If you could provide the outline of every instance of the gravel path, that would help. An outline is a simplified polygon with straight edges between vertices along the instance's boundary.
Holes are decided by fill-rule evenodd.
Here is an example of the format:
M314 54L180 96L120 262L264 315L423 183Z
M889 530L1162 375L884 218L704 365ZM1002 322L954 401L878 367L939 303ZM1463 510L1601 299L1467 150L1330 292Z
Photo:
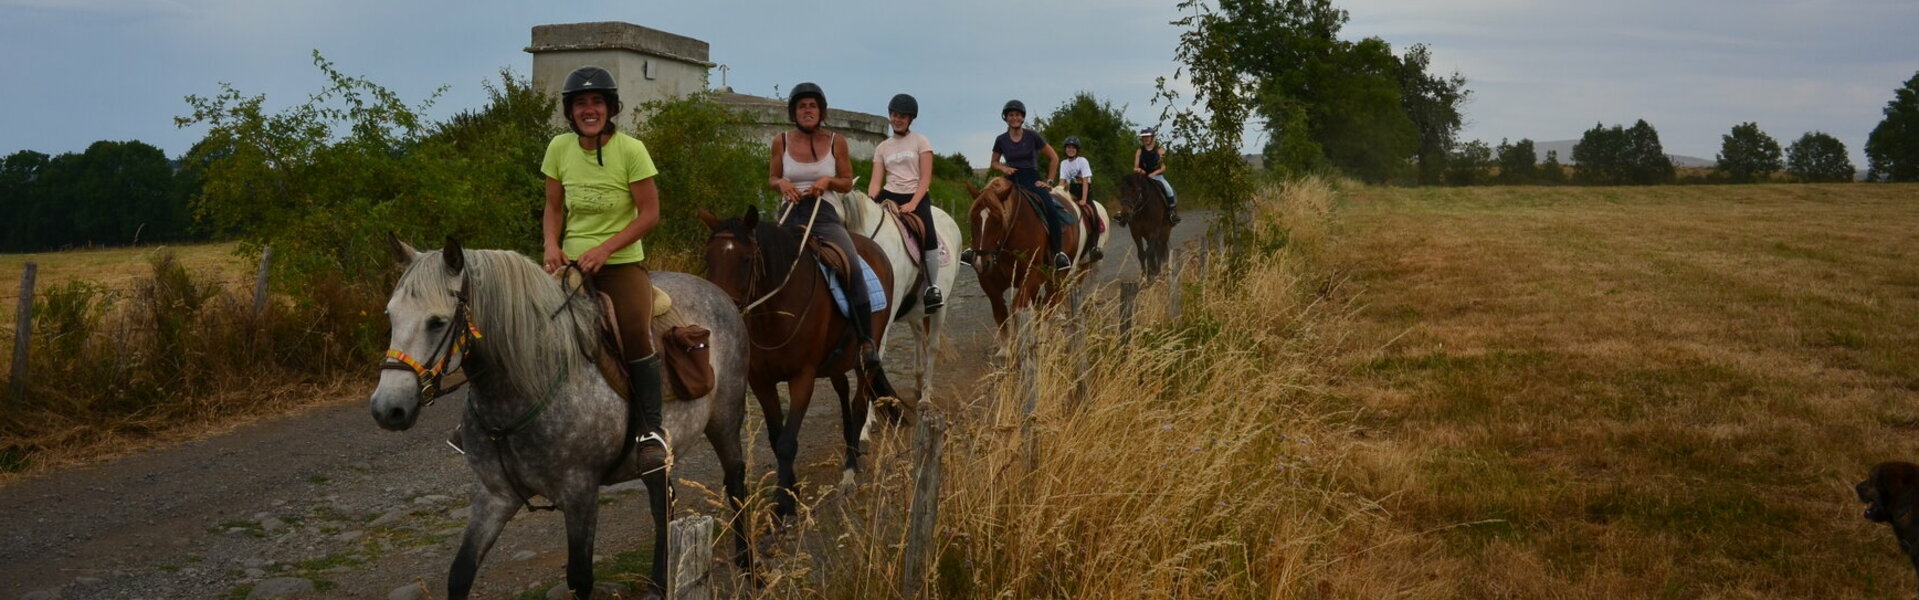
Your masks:
M415 429L398 433L381 431L370 420L363 395L336 398L317 409L251 424L220 436L87 467L67 469L17 481L0 490L0 597L39 600L91 598L416 598L419 581L437 598L462 529L472 478L462 459L441 442L464 408L458 395L425 410ZM563 580L564 536L557 513L521 514L502 535L481 570L475 597L501 599ZM990 312L970 269L962 269L949 303L948 335L958 358L940 367L939 394L970 393L985 367L991 327ZM599 530L600 558L651 543L651 529L642 486L609 488ZM803 436L800 461L805 479L826 486L837 480L838 406L823 379ZM1135 279L1138 271L1125 230L1117 228L1098 280ZM721 476L710 452L683 458L675 475L719 490ZM750 481L772 470L755 404L750 401ZM1175 247L1201 234L1207 214L1195 210L1175 233ZM909 356L902 334L889 354ZM895 367L894 382L910 386L911 379Z

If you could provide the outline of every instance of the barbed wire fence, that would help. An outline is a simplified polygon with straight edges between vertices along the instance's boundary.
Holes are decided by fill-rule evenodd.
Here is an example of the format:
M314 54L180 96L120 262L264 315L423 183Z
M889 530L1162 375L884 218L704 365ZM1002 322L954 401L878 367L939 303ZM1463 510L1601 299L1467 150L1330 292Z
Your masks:
M12 330L7 333L13 338L11 364L9 371L9 398L16 402L25 400L30 376L29 372L38 268L37 262L29 261L24 264L17 295L0 296L0 307L12 303L16 305ZM249 283L252 287L251 313L256 319L265 312L272 252L271 246L263 249L255 276L249 279L215 279L210 281L211 285L227 291L244 291ZM140 291L142 286L136 283L125 286L94 285L94 290L116 296L132 294Z

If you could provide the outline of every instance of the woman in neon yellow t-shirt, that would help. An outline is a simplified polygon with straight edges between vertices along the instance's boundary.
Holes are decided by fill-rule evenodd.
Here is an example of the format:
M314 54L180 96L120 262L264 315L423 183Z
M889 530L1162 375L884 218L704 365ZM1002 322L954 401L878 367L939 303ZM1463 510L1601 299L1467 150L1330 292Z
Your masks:
M658 191L654 177L658 172L643 142L616 130L611 118L621 111L616 81L604 68L589 66L574 70L563 83L562 108L572 131L555 136L547 148L541 170L546 176L543 222L544 244L543 267L551 274L574 262L615 305L629 376L629 431L636 436L637 463L643 473L663 467L666 451L661 435L661 362L653 347L650 326L654 292L647 269L640 262L644 257L641 239L657 225L660 217Z

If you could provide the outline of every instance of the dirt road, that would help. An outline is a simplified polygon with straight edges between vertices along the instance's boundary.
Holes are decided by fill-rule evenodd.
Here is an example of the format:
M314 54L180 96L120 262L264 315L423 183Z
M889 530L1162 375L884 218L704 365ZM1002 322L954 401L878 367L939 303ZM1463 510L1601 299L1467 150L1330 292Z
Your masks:
M425 411L415 429L399 433L381 431L370 421L363 394L337 398L313 410L244 426L228 434L101 464L44 474L0 487L0 597L40 600L90 598L411 598L403 588L421 581L438 596L463 525L472 478L462 459L441 442L461 414L461 397L449 397ZM506 529L483 566L475 592L477 597L500 598L554 585L563 578L564 537L558 514L523 514ZM984 368L991 336L990 311L970 270L962 267L949 304L948 336L954 352L939 370L936 395L970 394ZM642 487L611 488L597 539L601 558L651 543ZM823 381L802 436L801 465L838 458L838 405ZM1096 282L1137 278L1138 269L1125 230L1117 228ZM676 476L719 489L720 476L710 452L683 458ZM772 470L762 430L754 430L749 480ZM1175 248L1202 233L1208 215L1195 211L1175 233ZM836 480L838 471L830 466L803 473L818 484ZM904 335L896 335L891 355L909 356ZM912 380L896 366L896 384ZM759 423L755 405L748 426Z

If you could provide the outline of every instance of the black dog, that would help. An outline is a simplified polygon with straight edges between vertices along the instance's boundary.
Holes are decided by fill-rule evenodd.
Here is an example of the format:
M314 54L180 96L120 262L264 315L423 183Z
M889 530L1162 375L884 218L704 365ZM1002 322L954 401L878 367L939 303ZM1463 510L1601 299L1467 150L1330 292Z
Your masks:
M1916 573L1919 573L1919 554L1915 550L1919 545L1919 514L1915 516L1915 507L1919 507L1919 465L1906 462L1884 462L1874 466L1868 478L1855 485L1859 500L1868 504L1863 517L1872 522L1889 523L1897 538L1901 549L1912 562Z

